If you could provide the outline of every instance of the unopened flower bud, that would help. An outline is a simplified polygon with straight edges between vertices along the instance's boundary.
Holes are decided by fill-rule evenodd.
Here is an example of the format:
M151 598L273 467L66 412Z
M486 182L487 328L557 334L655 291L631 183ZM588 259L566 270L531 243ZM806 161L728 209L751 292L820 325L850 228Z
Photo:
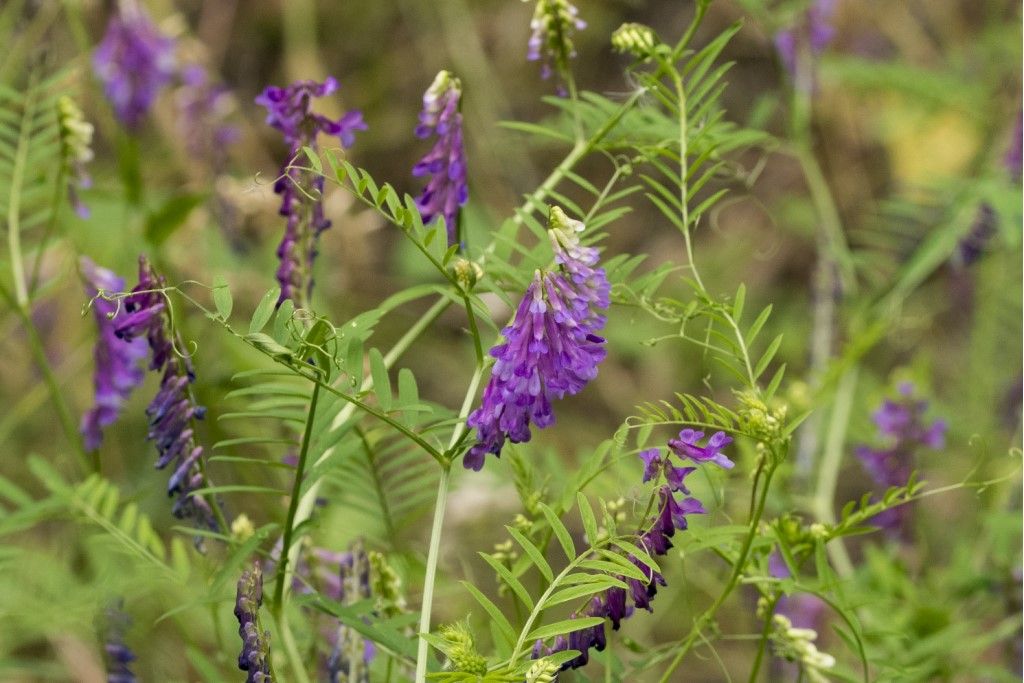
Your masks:
M646 25L635 23L624 23L612 34L611 41L614 50L623 53L628 53L639 59L649 59L654 52L659 42L653 30Z

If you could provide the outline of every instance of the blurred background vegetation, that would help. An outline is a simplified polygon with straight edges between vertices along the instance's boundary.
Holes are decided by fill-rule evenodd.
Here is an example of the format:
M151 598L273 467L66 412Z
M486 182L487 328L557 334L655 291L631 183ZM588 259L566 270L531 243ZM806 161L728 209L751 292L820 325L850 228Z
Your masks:
M134 281L136 255L154 252L171 283L227 276L239 310L250 310L273 283L274 251L283 226L271 185L287 151L252 100L267 85L335 75L342 90L321 104L327 115L360 108L370 126L348 153L353 162L411 195L421 188L409 170L428 148L412 135L423 91L442 67L462 77L471 195L464 217L470 243L480 245L559 160L564 149L498 125L501 120L539 120L556 112L539 98L553 93L525 57L532 5L515 0L343 2L307 0L149 0L145 5L164 31L179 37L182 54L207 66L233 93L229 120L242 133L218 171L190 152L180 130L173 89L165 91L138 140L139 168L126 170L125 143L90 69L90 56L106 25L111 3L82 0L4 0L0 5L0 83L21 88L32 69L74 68L69 88L97 129L88 220L63 212L57 240L42 260L42 287L32 312L60 381L77 414L89 407L93 328L75 268L80 253ZM937 486L1004 475L1021 442L1021 285L1019 177L1009 179L1002 163L1021 113L1021 12L1019 3L1001 0L838 1L835 40L821 59L807 141L854 254L859 290L837 298L835 349L856 334L849 322L896 289L882 332L864 351L835 502L857 499L872 484L852 454L854 445L874 442L871 413L900 380L911 380L950 426L946 449L922 456L920 477ZM735 157L736 173L721 181L730 193L696 233L695 254L710 292L728 296L744 281L749 312L774 304L769 332L786 334L778 358L788 364L785 397L799 410L808 402L817 237L822 219L796 148L790 88L772 38L806 3L716 0L694 42L700 47L738 19L744 25L722 54L732 65L723 99L729 120L776 135L772 142ZM893 547L877 534L849 544L855 565L866 567L850 585L871 636L872 656L906 666L905 680L1018 680L1019 660L1020 493L1017 479L981 490L963 489L918 502L913 546ZM122 594L136 623L129 632L142 680L214 680L230 667L237 646L228 610L193 608L154 621L191 598L181 587L154 594L147 571L93 547L105 542L74 526L49 523L13 539L26 550L0 556L0 680L103 680L95 623L99 594ZM620 306L609 315L610 354L594 384L558 408L559 424L513 452L571 471L642 402L684 391L733 400L710 359L681 341L649 342L669 332L639 312ZM409 243L342 190L329 189L325 205L334 225L322 240L313 306L339 324L425 275ZM455 579L467 578L492 594L492 573L474 554L506 539L503 528L521 508L505 457L477 476L458 476L445 530L435 624L481 614ZM25 456L38 453L71 475L74 466L29 353L20 319L6 311L0 318L0 434L4 475L35 491ZM588 28L577 35L576 83L616 100L632 91L607 36L624 21L644 22L672 41L692 17L691 1L579 0ZM145 435L144 403L156 386L152 378L136 394L102 450L102 471L168 535L173 524ZM631 620L622 633L640 649L671 641L714 591L721 568L706 554L686 554L651 616ZM460 401L474 364L459 312L453 310L402 361L418 378L421 395L454 408ZM183 308L183 332L197 344L198 396L214 416L230 411L231 374L260 364L249 351ZM651 254L643 269L685 261L678 236L649 204L635 200L633 212L608 227L604 254ZM677 675L682 682L745 677L753 648L739 636L758 631L751 593L722 614L719 661L703 650ZM344 506L345 482L334 481L315 537L318 545L342 550L368 522ZM429 518L426 509L387 546L406 578L410 604L416 607ZM958 261L955 243L969 233L980 206L1016 184L978 261ZM794 470L770 502L772 516L794 509L812 520L813 483ZM633 499L640 468L625 464L591 491L606 498ZM382 321L376 334L382 347L402 334L426 306L413 302ZM742 519L751 453L741 447L729 509ZM260 523L281 518L283 509L237 495L230 504ZM939 266L907 280L909 265L929 243L946 251ZM251 432L253 426L209 420L204 442ZM174 228L158 250L146 236L146 226L170 214ZM825 632L822 646L851 664L855 661L839 639ZM587 178L607 178L608 163L596 157L579 170ZM689 297L682 284L671 284L666 294Z

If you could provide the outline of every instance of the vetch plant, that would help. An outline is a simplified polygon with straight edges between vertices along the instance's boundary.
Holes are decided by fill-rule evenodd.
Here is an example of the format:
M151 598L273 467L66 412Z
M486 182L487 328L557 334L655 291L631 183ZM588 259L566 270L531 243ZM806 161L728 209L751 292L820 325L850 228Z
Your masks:
M9 361L1 365L9 407L0 424L9 457L0 478L0 672L29 681L103 670L109 680L480 682L776 680L1011 679L1020 627L1019 334L1019 122L1005 18L987 4L987 21L965 23L971 42L933 25L907 35L848 3L696 2L668 9L550 0L510 5L498 19L443 3L361 15L321 3L286 3L249 12L166 3L158 24L140 0L109 8L17 2L0 11L0 30L12 47L0 61L0 205L4 238L0 284ZM915 175L915 156L936 148L929 125L959 145L948 168ZM534 109L526 99L540 84L506 29L556 89ZM900 122L920 121L909 157ZM29 40L48 40L52 57L40 61ZM497 122L503 112L529 112L528 120ZM921 35L952 41L919 47Z

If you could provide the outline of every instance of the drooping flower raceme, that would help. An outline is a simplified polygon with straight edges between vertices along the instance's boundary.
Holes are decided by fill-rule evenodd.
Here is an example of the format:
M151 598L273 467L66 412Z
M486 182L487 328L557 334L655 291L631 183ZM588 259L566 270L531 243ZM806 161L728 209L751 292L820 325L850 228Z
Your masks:
M102 442L102 429L112 424L117 420L124 402L145 377L140 362L148 353L145 341L141 339L126 341L116 335L116 328L127 312L115 302L101 297L99 293L110 294L122 292L126 283L111 271L98 266L85 256L80 261L80 270L86 286L86 293L90 297L99 333L94 349L94 385L95 393L94 406L83 415L80 428L86 450L91 451L96 450Z
M103 83L106 95L120 121L130 129L138 128L161 89L171 81L175 67L175 42L160 32L138 3L123 3L121 10L111 17L105 34L94 55L93 63L96 74Z
M122 611L122 607L119 602L106 610L104 656L107 673L107 683L136 683L136 677L129 666L137 657L124 641L125 632L130 624L129 616Z
M322 175L308 173L289 166L304 146L317 150L317 135L321 133L338 137L344 148L353 145L355 131L367 129L360 111L350 111L335 121L312 111L312 99L329 95L337 90L338 82L329 76L323 83L300 81L283 88L269 85L255 101L267 109L266 123L281 132L289 149L289 157L282 166L282 173L273 190L282 197L279 213L287 219L284 235L276 253L280 261L277 277L281 290L278 303L291 298L299 308L304 306L313 286L312 267L316 256L319 235L332 224L325 218L322 202L324 179Z
M663 457L659 448L640 451L639 456L644 466L643 481L659 481L664 475L665 483L657 487L658 505L656 515L649 519L646 527L638 531L637 545L653 557L665 556L672 547L671 539L675 533L688 528L688 515L706 513L701 501L690 496L684 480L697 467L677 467L671 460L668 452ZM651 602L657 593L658 587L667 585L664 577L657 571L631 554L626 558L648 578L641 580L633 577L617 576L629 589L614 586L595 596L585 608L571 617L601 617L611 622L613 630L618 630L623 620L630 617L638 608L653 612ZM588 664L590 647L602 652L608 642L604 622L557 638L551 647L544 646L542 641L536 641L533 650L533 658L538 659L559 651L578 650L581 654L561 666L562 670L579 668ZM681 456L695 461L690 455ZM681 493L684 497L677 497L675 493ZM719 441L721 447L727 443Z
M234 613L239 623L239 634L243 644L238 659L238 668L248 673L246 683L269 683L271 679L269 659L269 631L260 631L259 612L263 598L263 572L260 564L256 562L245 570L241 576L237 585L236 601Z
M161 291L165 284L143 255L139 263L139 283L123 301L125 314L117 323L114 334L128 342L144 337L148 342L150 353L150 369L162 373L160 389L146 410L149 421L148 438L155 443L158 453L156 468L164 469L173 464L173 471L168 483L168 496L178 495L173 510L175 517L193 519L198 525L216 530L218 526L208 500L192 493L206 485L202 465L203 447L199 445L194 429L194 421L205 417L205 408L196 404L189 389L195 377L189 358L179 354L180 341L172 330L165 297Z
M568 0L538 0L530 23L531 33L528 43L527 60L541 62L541 77L546 80L557 70L562 73L568 70L568 61L577 55L572 39L573 32L586 28L586 22L579 17L578 9Z
M468 199L466 164L462 133L462 116L459 110L461 95L461 81L446 71L441 71L423 96L423 106L415 132L418 138L423 139L436 134L437 139L432 149L413 167L412 174L416 177L430 174L431 178L416 202L425 225L440 215L445 221L449 246L459 242L458 220L459 209Z
M68 195L69 201L78 216L82 218L88 218L90 211L78 196L78 189L86 189L91 186L91 179L85 170L85 165L95 157L91 146L94 129L93 125L85 120L83 113L73 99L63 96L58 99L57 110L62 159L68 180Z
M479 408L470 415L467 424L477 430L477 442L464 457L464 467L475 470L482 469L487 452L499 455L506 439L516 443L530 441L531 427L544 428L553 424L552 400L577 393L596 376L598 366L605 356L604 339L597 335L605 323L604 312L609 306L609 286L604 270L596 266L598 259L597 249L580 245L578 232L583 229L582 223L569 219L558 207L551 207L548 229L555 253L555 268L548 271L537 271L511 323L501 331L506 341L492 348L490 354L496 359Z
M895 400L886 399L873 416L880 438L889 442L887 447L875 448L863 445L856 448L855 453L868 473L877 484L887 488L906 484L916 464L916 453L921 447L936 450L944 447L947 423L939 418L929 423L923 418L928 406L927 401L914 398L915 388L908 381L899 386L900 397ZM876 516L873 521L892 535L901 538L906 538L910 507L903 505L886 511Z
M775 37L775 45L784 66L797 88L810 93L814 88L814 75L811 69L807 68L812 62L806 65L801 61L805 56L813 60L821 55L834 38L835 28L832 23L836 0L814 0L806 13L792 26L778 32Z

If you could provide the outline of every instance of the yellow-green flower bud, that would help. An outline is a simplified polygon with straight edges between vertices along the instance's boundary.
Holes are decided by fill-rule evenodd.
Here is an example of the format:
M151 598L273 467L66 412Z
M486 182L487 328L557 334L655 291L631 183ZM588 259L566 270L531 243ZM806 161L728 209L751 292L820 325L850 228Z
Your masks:
M631 54L639 59L650 59L659 43L655 33L651 28L645 25L636 23L624 23L612 34L611 43L614 49L619 52Z

